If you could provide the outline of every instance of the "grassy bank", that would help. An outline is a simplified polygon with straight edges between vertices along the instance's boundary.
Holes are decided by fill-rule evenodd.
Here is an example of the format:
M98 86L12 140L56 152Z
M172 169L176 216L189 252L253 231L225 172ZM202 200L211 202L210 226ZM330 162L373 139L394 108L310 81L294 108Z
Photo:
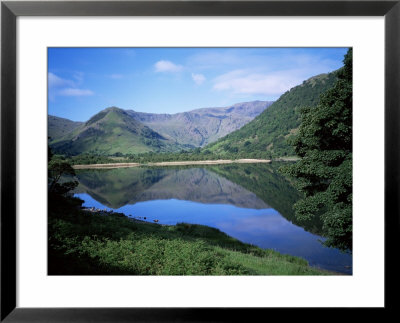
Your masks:
M239 241L216 229L200 225L194 225L182 223L174 226L165 226L153 223L133 221L122 214L107 215L101 212L97 213L81 210L76 200L72 199L65 201L52 200L52 205L49 209L49 275L169 275L313 275L330 274L327 272L309 267L306 261L300 258L287 255L283 255L271 250L265 250Z

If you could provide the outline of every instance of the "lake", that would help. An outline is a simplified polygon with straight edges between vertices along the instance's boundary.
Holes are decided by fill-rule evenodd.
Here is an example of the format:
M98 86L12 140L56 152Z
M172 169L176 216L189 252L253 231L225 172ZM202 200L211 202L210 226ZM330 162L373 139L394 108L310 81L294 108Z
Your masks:
M280 175L277 164L231 164L227 165L176 168L168 167L161 168L145 167L85 170L76 171L79 184L74 195L84 200L84 206L110 210L123 213L128 216L151 222L158 219L158 223L172 225L182 222L205 225L214 227L241 241L287 254L304 258L313 266L344 274L352 274L352 256L333 248L327 248L320 242L324 240L319 234L321 230L321 223L311 223L301 226L296 220L291 206L301 197L286 178Z

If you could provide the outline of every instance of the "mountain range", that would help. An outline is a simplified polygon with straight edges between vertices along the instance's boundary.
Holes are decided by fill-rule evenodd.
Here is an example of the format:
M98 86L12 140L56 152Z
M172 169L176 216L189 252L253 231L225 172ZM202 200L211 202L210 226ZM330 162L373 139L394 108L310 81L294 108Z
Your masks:
M290 144L290 138L297 133L301 120L301 107L313 107L319 103L320 95L330 89L336 83L338 70L330 73L322 74L312 77L281 95L277 101L258 101L239 103L228 107L218 108L204 108L176 114L162 114L138 112L133 110L123 110L116 107L110 107L96 114L86 122L75 122L53 116L48 116L50 145L55 152L71 155L76 155L82 153L90 153L110 155L115 153L174 152L195 148L200 148L202 153L213 153L223 158L266 158L286 156L294 156L295 152Z
M102 154L126 153L163 152L170 152L199 147L215 141L229 133L238 129L252 120L271 105L273 101L254 101L250 102L240 103L228 107L218 108L204 108L176 114L162 114L138 112L111 107L101 111L92 117L86 122L76 122L53 116L48 115L48 135L52 149L56 152L72 155L88 152Z

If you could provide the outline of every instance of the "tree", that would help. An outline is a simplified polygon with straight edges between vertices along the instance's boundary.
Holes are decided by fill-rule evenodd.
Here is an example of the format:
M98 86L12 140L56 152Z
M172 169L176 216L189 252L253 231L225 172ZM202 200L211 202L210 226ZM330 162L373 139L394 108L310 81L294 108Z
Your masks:
M287 173L298 179L299 189L304 192L305 197L297 202L294 206L297 218L301 221L306 222L314 220L318 217L322 220L324 233L327 238L325 245L339 248L343 250L352 250L352 49L349 49L344 59L344 66L338 73L338 80L332 88L321 95L320 102L315 108L304 108L301 113L302 119L298 134L292 142L297 155L302 158L298 162L282 169Z
M75 176L75 172L71 165L66 161L58 157L51 155L52 159L48 163L49 192L50 193L58 194L62 195L72 190L78 185L78 181L68 181L61 183L59 182L62 176ZM49 150L50 154L51 152L50 148Z

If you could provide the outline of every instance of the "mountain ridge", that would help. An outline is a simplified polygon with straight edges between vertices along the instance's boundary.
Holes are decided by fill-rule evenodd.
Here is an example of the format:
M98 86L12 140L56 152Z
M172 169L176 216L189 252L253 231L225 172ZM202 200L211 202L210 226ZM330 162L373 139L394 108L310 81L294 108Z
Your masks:
M213 107L203 108L172 114L159 114L139 112L132 110L126 110L132 117L148 126L154 130L168 138L172 139L181 144L190 145L194 148L204 146L212 142L241 127L252 120L256 116L269 107L273 101L253 101L239 103L226 107Z
M50 144L52 148L61 153L76 154L86 152L103 154L124 153L133 153L173 151L204 146L208 143L214 141L232 131L238 129L270 106L273 101L254 101L238 103L231 106L219 108L202 108L174 114L161 114L138 112L131 110L125 110L115 107L109 107L100 111L85 122L76 122L66 119L49 115L49 129L53 129ZM56 129L58 124L67 124L68 131L61 132ZM105 147L112 137L117 141L114 147ZM127 136L126 141L130 141L132 145L129 148L127 143L121 143L121 135ZM107 117L111 113L119 113L119 119ZM112 123L115 129L111 129L105 120ZM136 149L132 148L133 144L137 145ZM88 137L94 142L90 144ZM105 144L100 144L100 138ZM106 133L103 128L107 128Z

